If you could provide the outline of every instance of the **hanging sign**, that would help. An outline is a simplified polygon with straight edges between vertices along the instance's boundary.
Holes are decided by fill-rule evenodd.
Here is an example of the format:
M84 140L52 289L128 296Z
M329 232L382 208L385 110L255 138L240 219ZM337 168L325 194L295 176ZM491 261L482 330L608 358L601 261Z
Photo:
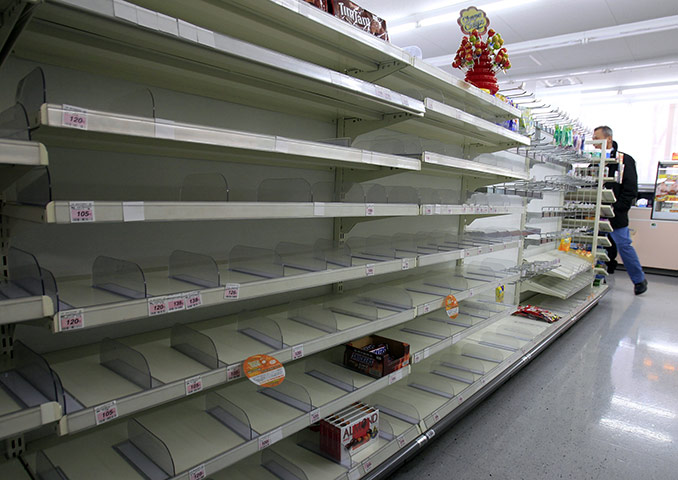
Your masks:
M487 31L490 25L490 21L487 17L485 12L473 6L472 6L460 11L460 16L457 21L463 34L469 35L476 29L479 35L484 35Z

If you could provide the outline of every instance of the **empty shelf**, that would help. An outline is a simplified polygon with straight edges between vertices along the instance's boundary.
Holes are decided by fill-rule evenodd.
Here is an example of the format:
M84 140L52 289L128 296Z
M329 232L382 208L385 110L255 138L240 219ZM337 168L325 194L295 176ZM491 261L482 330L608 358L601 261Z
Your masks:
M239 0L214 4L204 0L187 4L178 0L133 0L137 4L191 22L202 27L217 31L339 71L346 71L360 78L368 79L397 91L408 91L415 89L424 92L435 91L445 98L475 115L491 119L504 119L520 117L519 110L446 72L412 56L398 47L365 32L304 2L257 0Z
M527 290L542 293L564 299L568 298L584 288L591 285L593 278L593 272L584 272L575 277L574 279L568 280L559 279L554 277L539 276L522 283L523 290Z
M595 202L597 199L597 189L578 188L576 191L568 192L565 195L565 199L569 201L576 201ZM602 192L601 201L605 203L611 204L615 202L616 200L615 196L612 190L607 189L603 189Z
M53 303L50 297L46 296L33 296L29 297L14 299L4 299L0 300L0 324L13 323L29 320L53 316L55 312Z
M573 219L569 218L563 220L563 227L581 227L581 226L593 228L595 224L595 220L579 219ZM608 220L599 220L599 231L607 233L612 231L612 226Z
M41 143L4 139L0 139L0 192L5 190L17 179L31 169L38 166L46 166L48 163L48 156L45 148Z
M517 179L524 180L529 179L529 175L526 171L521 172L517 172L484 163L447 156L432 152L424 152L421 156L422 170L433 172L437 174L470 175L488 180L488 184L493 183L500 183Z
M405 112L420 115L425 111L421 102L382 87L285 55L172 18L163 17L150 23L140 22L135 11L131 16L127 3L110 0L84 3L73 0L51 0L41 7L16 44L14 52L17 56L110 75L165 88L281 111L330 120L341 116L376 119L387 113Z

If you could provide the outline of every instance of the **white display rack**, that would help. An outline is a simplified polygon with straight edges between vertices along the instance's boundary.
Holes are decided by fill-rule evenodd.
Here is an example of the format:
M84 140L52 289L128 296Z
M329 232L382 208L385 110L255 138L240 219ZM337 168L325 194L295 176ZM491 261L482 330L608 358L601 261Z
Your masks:
M572 192L568 192L564 195L566 200L574 200L591 202L595 202L598 194L598 189L593 189L581 188ZM616 200L615 196L612 190L606 189L602 189L602 201L610 204L614 203Z
M557 267L544 273L545 276L554 277L566 280L570 280L582 273L590 270L592 266L590 261L574 253L565 252L554 249L553 250L535 255L526 256L525 260L529 262L558 260L559 263Z
M351 340L408 322L422 315L419 324L429 323L435 327L446 295L452 292L459 301L492 292L499 286L514 282L518 279L517 275L497 274L473 268L458 270L455 277L450 271L386 283L374 293L366 292L325 297L284 309L276 308L255 312L245 320L218 318L191 324L121 339L113 344L105 342L48 354L45 359L72 401L59 424L59 433L63 435L97 426L96 409L112 401L116 401L116 416L124 416L187 396L186 382L197 377L202 389L213 388L240 378L242 361L252 355L266 351L284 363L321 352ZM446 326L449 336L417 352L412 350L415 361L466 336L510 312L510 307L488 303L471 302L468 306L463 303L457 327ZM137 375L128 378L122 370L117 374L102 362L104 349L110 349L112 345L122 350L120 363L136 366ZM18 416L0 417L0 426L20 425L20 432L36 428L34 411L20 424ZM411 299L394 309L394 305L379 307L383 302L393 302L395 298ZM43 422L52 422L62 417L60 412L57 417L44 415ZM366 301L373 302L374 308L360 307ZM175 347L182 342L196 346L185 348ZM137 365L147 365L147 374L142 373ZM139 375L146 379L145 389L139 383Z
M364 169L375 169L380 167L395 168L406 170L421 170L420 161L411 158L322 143L179 122L156 121L156 119L94 110L76 109L85 121L85 129L70 125L66 117L73 107L53 104L43 104L32 118L32 137L47 142L51 145L124 151L149 154L224 161L226 152L237 153L237 156L228 157L229 161L243 161L258 164L279 165L282 160L289 166L340 166Z
M433 172L437 174L470 175L480 178L487 179L487 184L494 183L501 183L514 180L525 180L529 179L529 174L524 171L514 171L492 165L483 164L483 163L440 154L433 152L424 152L421 156L421 164L423 172Z
M607 285L576 295L567 301L541 296L533 298L552 307L563 317L558 322L551 324L515 317L509 317L483 329L471 339L461 342L435 354L413 367L406 384L402 382L387 388L377 394L363 400L369 404L382 407L379 415L387 420L380 426L388 432L378 442L352 457L351 467L342 467L317 453L302 449L302 438L289 438L271 447L276 457L254 456L212 476L215 480L235 478L266 478L271 464L280 467L279 472L288 473L294 472L295 478L332 479L349 480L363 478L381 478L387 467L395 461L402 462L444 431L470 405L475 404L504 382L517 369L526 364L598 302L607 291ZM502 345L488 346L494 340Z
M19 404L3 390L0 388L0 440L16 436L39 428L45 425L51 424L59 420L62 416L62 408L60 404L56 402L46 402L30 408L24 408ZM5 478L15 478L13 477L2 477Z
M402 49L365 32L304 2L281 0L241 0L221 2L217 5L204 0L193 2L189 5L179 0L134 0L133 3L176 17L182 18L202 27L217 31L321 65L381 84L397 91L419 90L424 91L437 91L443 97L473 114L484 118L500 120L520 117L518 109L443 71L408 53ZM137 17L152 15L143 9L137 11Z
M28 320L50 317L54 315L55 307L51 298L47 296L32 296L28 297L11 299L6 299L0 296L0 325L20 322Z
M567 299L584 288L591 285L593 278L593 274L590 270L580 274L571 279L565 280L560 278L541 276L526 281L521 284L523 291L531 291L541 293L563 299Z
M588 227L593 228L597 220L580 219L574 218L569 218L564 220L563 221L563 227L569 228L584 227ZM609 220L598 220L599 230L601 232L609 233L613 231L612 227Z
M35 167L48 165L48 158L47 151L41 143L16 140L0 139L0 193L29 170Z
M576 241L588 244L592 244L594 241L594 235L585 235L575 234L572 238ZM603 236L596 237L596 242L599 247L611 247L611 243L607 236Z
M319 118L336 119L336 115L380 120L384 114L401 113L420 115L425 111L422 102L383 87L230 37L166 16L140 21L133 6L117 0L99 0L85 3L75 0L51 0L42 6L15 45L15 55L70 67L75 57L79 68L170 89Z
M205 202L103 201L86 202L91 207L93 215L91 222L75 222L81 223L150 222L261 219L328 218L347 217L362 218L375 218L397 216L442 215L477 215L486 216L521 213L523 207L434 204L378 204L327 202ZM64 224L74 223L71 214L71 204L79 204L83 202L53 201L43 207L8 204L3 209L4 215L34 222ZM128 208L139 214L130 217Z
M448 143L467 144L472 144L481 149L478 153L503 150L521 145L529 145L529 138L486 120L481 119L454 107L442 103L430 98L425 98L425 113L423 117L413 116L389 127L402 133L416 135L422 138L437 140ZM356 129L355 134L364 133L364 127L359 122L354 124ZM346 131L352 137L350 128Z
M305 271L298 268L277 266L278 273L266 279L254 274L235 271L226 263L212 265L220 271L226 283L218 286L202 288L195 284L170 277L167 269L143 272L143 283L145 291L135 293L141 298L129 299L108 289L96 288L89 277L67 277L56 280L58 298L61 305L59 311L49 312L49 306L56 307L52 301L43 300L43 311L36 318L53 315L52 328L55 333L72 329L67 324L69 318L78 317L78 329L95 327L158 315L172 313L168 302L179 300L178 310L185 310L191 296L195 309L326 285L434 265L519 247L519 241L511 239L503 241L475 240L471 237L464 241L441 245L430 253L404 252L392 259L380 258L354 258L351 266L340 266L328 264L314 271ZM10 317L10 321L19 318L28 319L35 310L34 302L20 302L13 304L0 302L0 308L12 308L16 317ZM164 305L159 309L153 309L156 304Z

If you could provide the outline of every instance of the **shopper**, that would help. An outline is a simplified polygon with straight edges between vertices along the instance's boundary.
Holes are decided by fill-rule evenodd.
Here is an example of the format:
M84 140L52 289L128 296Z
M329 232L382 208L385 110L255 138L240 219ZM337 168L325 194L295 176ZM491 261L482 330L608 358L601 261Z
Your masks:
M609 165L608 176L614 177L614 181L605 183L605 188L610 189L614 192L617 201L612 205L615 216L610 220L613 230L609 235L612 245L608 252L610 259L608 266L609 273L613 273L616 266L617 250L620 255L630 277L634 284L635 295L643 294L647 289L647 282L638 257L630 239L628 213L638 194L637 175L635 160L630 155L619 152L619 163ZM607 126L601 126L594 129L593 140L607 140L606 149L612 149L611 158L617 155L618 147L617 142L613 141L613 130Z

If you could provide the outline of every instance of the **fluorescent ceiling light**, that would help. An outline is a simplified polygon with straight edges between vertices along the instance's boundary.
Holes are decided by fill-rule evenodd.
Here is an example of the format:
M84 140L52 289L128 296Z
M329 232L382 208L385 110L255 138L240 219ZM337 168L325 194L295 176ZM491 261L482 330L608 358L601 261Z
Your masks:
M456 22L459 17L459 13L450 13L452 14L438 15L433 17L429 17L421 20L418 24L422 27L430 26L442 23L452 22Z
M538 1L539 0L502 0L496 2L485 5L481 5L479 8L487 13L493 13L499 11L508 9L520 6Z
M402 33L408 31L413 30L419 26L416 22L408 22L410 23L406 23L392 27L388 27L388 32L389 34L393 34Z

